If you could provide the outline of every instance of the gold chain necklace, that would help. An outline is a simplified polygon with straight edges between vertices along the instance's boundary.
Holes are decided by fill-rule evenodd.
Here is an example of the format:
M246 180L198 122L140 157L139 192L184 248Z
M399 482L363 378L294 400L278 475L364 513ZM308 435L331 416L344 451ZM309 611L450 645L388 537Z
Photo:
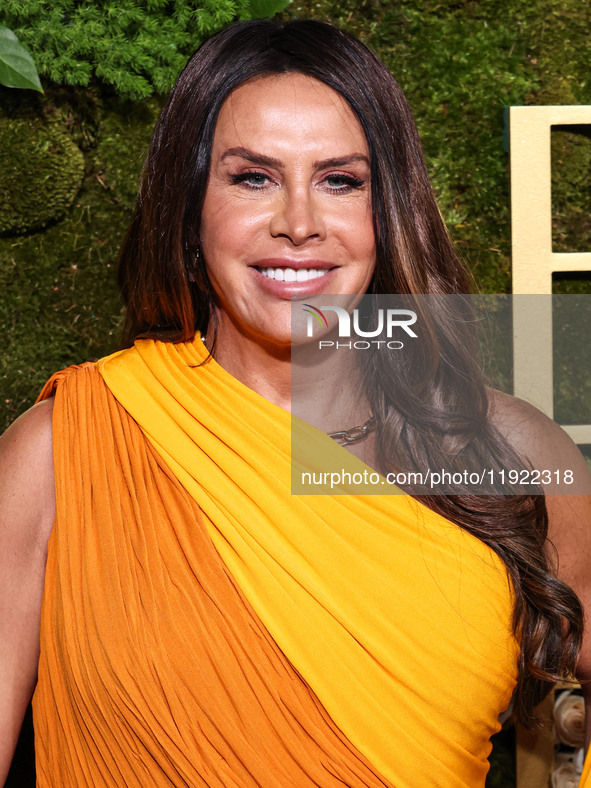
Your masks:
M349 429L330 433L327 435L334 440L340 445L344 446L361 440L376 429L377 423L375 416L371 416L363 425L353 427Z

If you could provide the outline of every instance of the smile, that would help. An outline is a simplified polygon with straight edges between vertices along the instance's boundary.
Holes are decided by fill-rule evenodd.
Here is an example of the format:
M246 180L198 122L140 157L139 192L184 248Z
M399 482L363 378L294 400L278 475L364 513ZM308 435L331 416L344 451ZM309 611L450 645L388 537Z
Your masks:
M296 270L292 268L261 268L257 267L257 269L263 276L280 281L291 282L306 282L323 276L328 273L328 269L300 269Z

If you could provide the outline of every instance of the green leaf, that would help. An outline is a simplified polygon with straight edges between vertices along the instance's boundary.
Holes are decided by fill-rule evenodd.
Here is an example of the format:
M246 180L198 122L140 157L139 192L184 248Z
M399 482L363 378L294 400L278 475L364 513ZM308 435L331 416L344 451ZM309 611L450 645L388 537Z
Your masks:
M273 16L277 13L284 10L289 4L290 0L250 0L250 13L253 18L269 18Z
M30 89L43 92L35 64L26 49L21 45L13 32L9 29L0 25L0 84L13 88Z

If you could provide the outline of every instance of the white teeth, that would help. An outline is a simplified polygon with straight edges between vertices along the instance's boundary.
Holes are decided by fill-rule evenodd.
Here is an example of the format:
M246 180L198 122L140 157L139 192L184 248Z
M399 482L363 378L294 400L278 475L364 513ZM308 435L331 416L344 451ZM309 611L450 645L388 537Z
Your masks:
M258 270L266 277L280 281L293 282L304 282L326 275L329 269L300 269L296 270L291 268L263 268Z

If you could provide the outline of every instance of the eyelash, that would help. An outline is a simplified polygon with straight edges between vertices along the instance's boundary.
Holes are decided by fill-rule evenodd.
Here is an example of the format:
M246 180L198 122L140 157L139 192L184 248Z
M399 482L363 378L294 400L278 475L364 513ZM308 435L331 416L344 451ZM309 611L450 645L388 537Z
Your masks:
M230 175L231 183L237 184L244 183L249 188L253 190L261 190L265 184L257 185L247 183L248 179L252 178L257 176L269 180L269 176L264 173L256 171L247 171L245 172Z
M332 193L337 194L347 193L364 185L365 181L346 174L330 174L324 179L328 186L328 190ZM264 173L257 171L247 171L242 173L230 174L231 183L238 184L244 183L246 187L254 191L262 190L266 184L255 185L247 182L249 179L258 176L270 180L270 176ZM340 187L331 186L328 182L330 178L342 181L344 185Z
M331 187L329 184L329 190L334 193L346 193L352 191L352 190L361 188L365 183L363 180L350 175L342 174L328 175L325 180L327 181L331 178L341 180L345 185L341 187Z

